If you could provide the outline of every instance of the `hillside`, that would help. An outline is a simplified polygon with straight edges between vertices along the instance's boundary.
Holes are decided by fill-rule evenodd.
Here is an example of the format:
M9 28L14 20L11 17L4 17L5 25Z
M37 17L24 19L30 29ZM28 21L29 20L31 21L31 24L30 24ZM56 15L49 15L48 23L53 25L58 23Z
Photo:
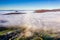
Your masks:
M47 10L43 9L41 10L35 10L35 13L39 13L50 12L60 12L60 9L55 9Z

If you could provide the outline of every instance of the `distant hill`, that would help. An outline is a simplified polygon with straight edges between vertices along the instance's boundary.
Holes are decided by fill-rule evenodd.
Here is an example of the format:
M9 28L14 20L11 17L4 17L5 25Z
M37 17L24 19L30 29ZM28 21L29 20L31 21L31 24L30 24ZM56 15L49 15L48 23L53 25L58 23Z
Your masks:
M7 13L2 15L9 15L20 14L26 14L24 13Z
M60 9L56 9L48 10L42 9L44 10L35 10L35 13L39 13L50 12L59 12L60 10Z

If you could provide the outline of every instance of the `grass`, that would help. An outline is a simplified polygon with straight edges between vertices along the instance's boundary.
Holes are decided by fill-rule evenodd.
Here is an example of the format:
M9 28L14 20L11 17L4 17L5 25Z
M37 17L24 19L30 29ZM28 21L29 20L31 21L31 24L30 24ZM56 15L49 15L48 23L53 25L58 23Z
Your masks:
M52 36L56 34L51 35L53 34L41 33L35 33L32 37L26 38L27 37L22 37L18 40L54 40L56 38L52 37ZM17 39L16 38L16 40L17 40Z
M27 38L23 36L24 37L18 38L13 39L15 40L54 40L56 38L53 38L57 35L55 34L50 34L45 32L42 32L38 33L33 33L35 34L31 37L27 37ZM3 35L7 33L8 32L15 31L12 29L8 29L6 30L0 31L0 35Z
M4 30L6 31L1 31L0 34L1 35L5 34L11 30Z
M9 32L15 31L13 29L9 28L4 28L6 29L2 28L0 31L0 35L3 35Z

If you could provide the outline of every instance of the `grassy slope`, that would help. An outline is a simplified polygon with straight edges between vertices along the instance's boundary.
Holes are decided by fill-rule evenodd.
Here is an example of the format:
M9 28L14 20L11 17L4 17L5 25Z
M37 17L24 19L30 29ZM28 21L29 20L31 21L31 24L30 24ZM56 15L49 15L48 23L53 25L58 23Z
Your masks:
M55 34L49 34L45 32L39 32L41 33L36 33L31 37L27 38L25 37L17 38L14 40L54 40L54 38L53 37L57 35ZM7 30L0 31L0 35L3 35L7 33L8 32L13 31L15 30L9 29L5 29Z

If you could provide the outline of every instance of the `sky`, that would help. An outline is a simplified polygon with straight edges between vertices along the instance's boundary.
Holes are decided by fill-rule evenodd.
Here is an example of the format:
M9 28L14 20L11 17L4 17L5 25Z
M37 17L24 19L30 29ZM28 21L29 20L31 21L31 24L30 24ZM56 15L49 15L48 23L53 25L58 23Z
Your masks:
M44 9L59 9L60 7L60 0L0 0L0 10L31 10Z

